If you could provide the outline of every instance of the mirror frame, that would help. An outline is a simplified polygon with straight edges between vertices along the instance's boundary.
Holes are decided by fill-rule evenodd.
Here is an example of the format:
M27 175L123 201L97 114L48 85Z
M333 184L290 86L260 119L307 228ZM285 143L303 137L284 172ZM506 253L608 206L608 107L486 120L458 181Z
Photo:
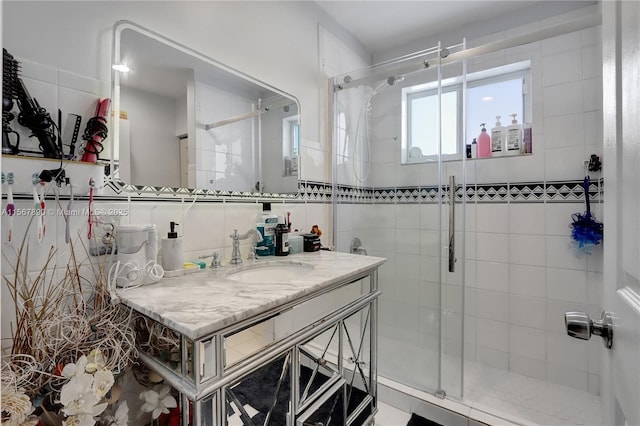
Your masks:
M274 193L266 192L226 190L215 190L199 188L165 187L161 186L132 184L121 180L114 159L116 146L120 143L119 139L120 121L119 113L120 109L120 73L111 67L111 82L112 118L109 131L111 136L109 165L110 171L109 175L105 177L108 181L108 185L117 193L128 193L182 196L226 197L277 198L297 198L301 193L301 162L299 153L297 183L295 192ZM302 121L301 104L297 97L220 62L185 45L170 39L159 33L129 20L118 20L113 27L112 49L110 65L119 63L121 33L127 29L136 31L168 46L179 50L213 66L289 99L296 103L298 110L298 122L300 126Z

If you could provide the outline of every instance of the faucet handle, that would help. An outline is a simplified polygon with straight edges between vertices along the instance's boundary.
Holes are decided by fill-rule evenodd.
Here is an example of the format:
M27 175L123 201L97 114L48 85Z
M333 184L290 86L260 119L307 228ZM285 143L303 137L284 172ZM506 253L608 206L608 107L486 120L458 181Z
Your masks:
M255 251L255 247L251 246L249 250L249 252L247 258L248 261L256 261L257 259L256 253Z
M211 265L210 263L210 268L218 268L222 267L222 263L220 259L220 256L218 252L215 252L211 255L207 255L199 256L199 259L203 259L212 258Z

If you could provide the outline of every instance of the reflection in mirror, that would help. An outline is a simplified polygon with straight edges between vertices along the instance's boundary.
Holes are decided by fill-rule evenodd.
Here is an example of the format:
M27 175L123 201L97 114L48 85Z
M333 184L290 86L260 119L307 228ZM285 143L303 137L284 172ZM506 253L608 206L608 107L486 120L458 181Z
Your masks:
M298 376L299 383L298 387L299 391L298 401L302 404L313 398L324 389L324 387L330 384L331 379L340 375L340 369L337 360L336 354L338 353L339 337L339 326L337 323L335 326L316 336L298 347L299 377Z
M241 361L271 345L276 341L275 329L277 317L273 317L238 331L236 331L223 337L224 357L224 367L228 368L235 365Z
M293 96L245 75L158 34L125 20L115 25L113 87L114 111L119 111L119 119L114 121L114 167L120 180L135 185L192 188L222 191L286 193L298 193L300 123L299 104Z
M266 425L270 424L279 425L290 424L291 412L290 402L291 392L291 351L279 358L264 365L233 384L224 388L226 415L226 420L223 425Z

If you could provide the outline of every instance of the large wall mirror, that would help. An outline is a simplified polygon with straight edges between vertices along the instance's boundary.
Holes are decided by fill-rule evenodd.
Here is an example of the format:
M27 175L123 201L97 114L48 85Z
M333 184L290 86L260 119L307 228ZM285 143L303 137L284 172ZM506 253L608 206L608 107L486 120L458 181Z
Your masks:
M159 187L204 189L231 192L297 193L299 172L300 108L295 97L241 73L210 58L129 21L120 21L114 27L113 111L114 168L116 177L129 184Z

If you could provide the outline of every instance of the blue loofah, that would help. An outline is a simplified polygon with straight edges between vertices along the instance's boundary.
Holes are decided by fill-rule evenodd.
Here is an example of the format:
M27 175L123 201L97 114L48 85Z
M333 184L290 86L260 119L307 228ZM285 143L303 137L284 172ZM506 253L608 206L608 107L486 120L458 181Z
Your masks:
M571 224L572 228L571 237L578 243L578 247L582 248L588 245L599 245L603 238L603 224L595 220L593 216L589 212L585 212L585 214L576 213L572 215L573 223Z
M587 176L584 180L583 186L585 190L586 211L584 214L576 213L572 215L573 222L571 225L572 229L571 236L576 243L579 250L588 253L591 246L599 245L603 239L603 224L595 219L595 217L591 214L588 187L589 189L589 177Z

